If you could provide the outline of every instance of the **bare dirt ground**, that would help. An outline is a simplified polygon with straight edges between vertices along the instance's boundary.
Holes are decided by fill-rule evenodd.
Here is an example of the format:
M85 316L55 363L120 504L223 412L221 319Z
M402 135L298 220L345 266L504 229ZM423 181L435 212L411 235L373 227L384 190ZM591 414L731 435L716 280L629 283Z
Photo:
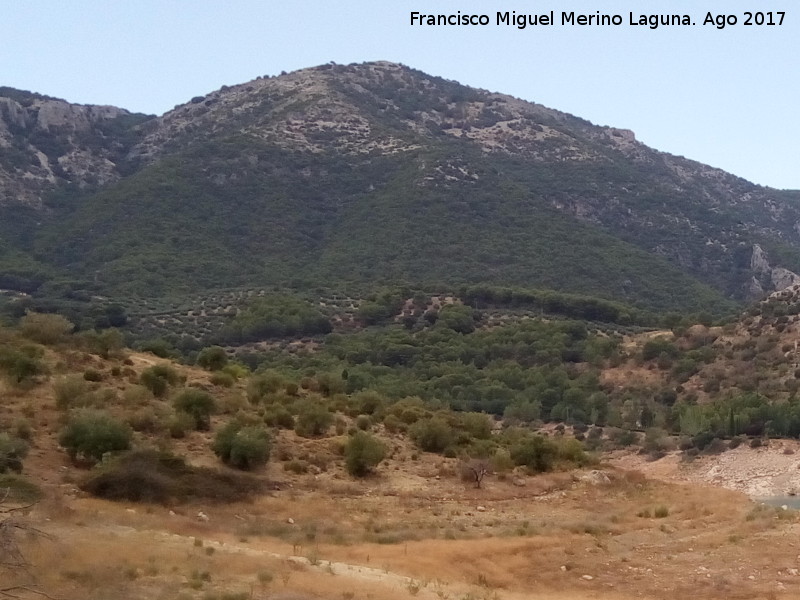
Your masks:
M709 484L741 492L754 499L800 494L800 442L793 440L771 440L767 446L752 449L745 444L715 456L701 456L687 462L682 461L679 453L673 453L657 461L649 462L642 456L625 452L615 454L610 457L610 463L622 468L641 470L652 477L667 481Z
M222 506L174 506L114 504L74 494L66 483L50 488L47 499L35 507L29 519L54 539L24 542L33 567L29 575L19 573L19 579L58 598L203 599L266 598L284 600L316 598L377 600L414 597L444 600L554 599L711 598L800 598L800 529L793 512L756 505L739 492L672 480L668 458L647 479L640 472L604 467L599 474L555 474L526 478L524 487L494 478L478 491L449 476L438 476L435 461L361 483L305 475L292 480L291 486L245 504ZM197 519L201 510L209 520ZM19 597L36 597L24 591Z

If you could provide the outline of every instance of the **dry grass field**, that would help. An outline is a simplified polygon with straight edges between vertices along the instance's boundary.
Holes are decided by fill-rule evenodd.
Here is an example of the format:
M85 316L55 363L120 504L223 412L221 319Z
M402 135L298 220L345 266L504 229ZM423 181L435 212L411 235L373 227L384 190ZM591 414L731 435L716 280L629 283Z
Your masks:
M42 490L42 499L24 510L0 514L7 527L14 521L27 529L11 531L29 566L0 569L0 597L73 599L286 600L385 600L418 598L434 600L595 599L781 599L800 598L800 529L795 512L758 505L742 493L689 480L670 458L650 463L631 456L600 456L600 462L584 469L529 475L519 469L486 477L482 490L460 479L457 459L417 451L406 437L375 428L390 452L375 474L359 480L347 475L339 449L346 434L309 438L281 429L273 444L273 460L253 473L264 489L247 500L225 503L198 501L155 503L112 502L96 498L79 489L89 469L72 463L56 439L66 414L57 406L55 386L61 375L96 369L117 398L105 407L120 418L141 418L140 412L166 410L165 402L129 393L141 372L159 360L149 355L131 353L110 361L80 351L45 349L52 374L32 388L2 384L0 422L9 430L25 420L32 448L24 463L24 477ZM190 431L176 440L145 430L135 433L136 446L166 447L192 464L229 470L209 450L213 432L227 417L248 408L241 387L214 390L221 406L208 431ZM176 366L188 385L211 388L208 371ZM290 456L309 464L304 473L286 469ZM1 506L5 511L28 503L6 499Z

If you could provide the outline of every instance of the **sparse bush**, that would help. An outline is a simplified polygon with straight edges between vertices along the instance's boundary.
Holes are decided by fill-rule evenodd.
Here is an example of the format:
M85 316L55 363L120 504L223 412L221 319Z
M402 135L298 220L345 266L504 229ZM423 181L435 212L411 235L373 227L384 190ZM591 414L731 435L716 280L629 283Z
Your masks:
M669 514L669 510L667 506L662 505L660 506L659 506L655 509L653 514L655 518L666 518Z
M106 452L117 452L127 450L131 444L132 432L130 427L114 419L107 412L90 409L78 409L71 414L66 426L59 435L59 444L64 447L72 460L81 459L99 461Z
M255 404L261 401L270 394L273 394L286 385L285 379L279 373L272 371L267 371L251 377L247 385L247 396L249 401Z
M100 371L90 368L85 371L83 375L83 379L90 382L97 382L102 381L103 375Z
M262 489L262 483L255 478L231 472L221 472L215 469L188 466L183 458L166 453L148 450L126 453L102 465L81 485L82 489L96 496L116 501L157 502L185 501L193 498L221 502L232 502L245 500Z
M12 471L17 473L21 473L23 466L23 460L27 455L29 448L28 444L23 440L18 438L12 437L6 433L0 433L0 475Z
M177 412L167 421L167 428L171 437L177 439L184 438L187 432L194 429L195 421L193 417L183 412Z
M225 463L238 468L248 470L264 464L268 461L270 449L270 439L267 431L261 427L255 426L245 426L240 422L235 420L229 422L218 432L212 445L212 450Z
M15 350L10 348L0 348L0 368L4 373L7 379L11 384L19 386L32 381L36 376L45 373L45 366L41 363L39 353L31 349L27 352L25 348L19 350Z
M210 429L210 419L211 415L216 409L216 403L213 396L202 390L191 388L187 388L174 398L173 403L177 411L190 415L194 421L194 428L203 431Z
M223 369L228 363L228 357L226 351L221 346L212 346L203 349L197 356L196 363L203 368L210 371L217 371Z
M410 437L419 448L424 451L429 452L441 453L453 443L455 437L453 430L449 424L441 418L436 417L418 421L412 425L409 431Z
M295 420L292 414L283 406L276 404L266 408L264 414L264 422L271 427L277 427L285 429L293 429L295 426Z
M71 375L56 380L53 385L56 407L61 410L87 405L90 392L90 388L85 379L76 375Z
M358 431L349 439L344 449L345 459L345 463L348 473L356 477L363 477L367 475L384 459L386 450L384 446L377 438L363 431Z
M353 404L357 413L355 414L371 415L375 414L384 405L385 401L384 397L380 393L370 390L360 392L353 397Z
M310 400L301 404L296 421L295 430L297 434L306 437L320 436L327 432L334 419L333 415L322 405L316 402Z
M210 375L209 381L213 385L229 388L233 386L235 382L235 378L228 373L221 371L216 371Z
M552 469L558 454L558 448L554 442L540 435L534 435L526 438L512 446L510 450L511 457L515 464L519 465L523 465L533 472L544 472Z
M143 371L140 376L140 383L150 390L155 397L163 397L166 393L170 385L175 385L180 381L180 377L175 369L166 364L159 364L148 368Z
M385 417L383 423L385 428L387 432L393 433L404 432L407 430L408 426L395 415L394 414L390 414Z
M515 466L508 449L501 448L496 450L490 461L492 471L499 474L510 472Z
M68 320L61 315L36 313L28 312L20 321L20 332L26 338L42 344L51 345L62 341L74 330L74 325Z

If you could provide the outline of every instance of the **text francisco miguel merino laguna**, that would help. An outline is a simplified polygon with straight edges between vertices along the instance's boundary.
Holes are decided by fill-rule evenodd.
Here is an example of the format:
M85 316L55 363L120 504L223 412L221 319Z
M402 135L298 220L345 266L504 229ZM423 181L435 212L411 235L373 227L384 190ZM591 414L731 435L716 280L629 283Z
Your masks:
M557 20L554 10L540 14L519 14L514 11L498 12L493 22L497 26L513 26L519 29L524 29L529 26L618 26L622 25L637 26L644 26L655 29L661 26L689 26L697 24L691 16L684 14L638 14L630 12L626 21L620 14L605 14L598 11L594 13L581 13L561 11ZM412 26L486 26L493 23L488 14L463 14L459 11L451 14L427 14L415 11L410 13L410 22ZM780 22L775 20L772 12L767 13L744 13L745 20L741 24L774 25L782 25L784 13L773 13L779 16ZM718 28L735 24L737 20L734 15L715 15L709 12L702 21L702 25L712 25ZM752 20L755 16L757 21L750 23L748 19Z

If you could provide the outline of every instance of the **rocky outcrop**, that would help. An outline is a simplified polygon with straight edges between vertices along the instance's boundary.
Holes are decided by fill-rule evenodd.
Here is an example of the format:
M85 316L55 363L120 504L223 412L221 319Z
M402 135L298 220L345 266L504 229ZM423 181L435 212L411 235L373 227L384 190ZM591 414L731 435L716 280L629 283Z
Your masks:
M767 254L759 244L754 243L750 263L750 269L753 275L747 287L748 297L755 299L761 297L766 293L778 291L800 284L800 275L782 267L772 267L769 262Z
M102 185L116 181L120 176L117 165L124 157L128 149L120 119L127 119L132 125L145 118L135 116L123 109L111 106L76 105L61 100L4 88L0 92L0 148L4 149L0 156L0 206L21 205L39 208L45 195L60 183L72 183L80 187Z

